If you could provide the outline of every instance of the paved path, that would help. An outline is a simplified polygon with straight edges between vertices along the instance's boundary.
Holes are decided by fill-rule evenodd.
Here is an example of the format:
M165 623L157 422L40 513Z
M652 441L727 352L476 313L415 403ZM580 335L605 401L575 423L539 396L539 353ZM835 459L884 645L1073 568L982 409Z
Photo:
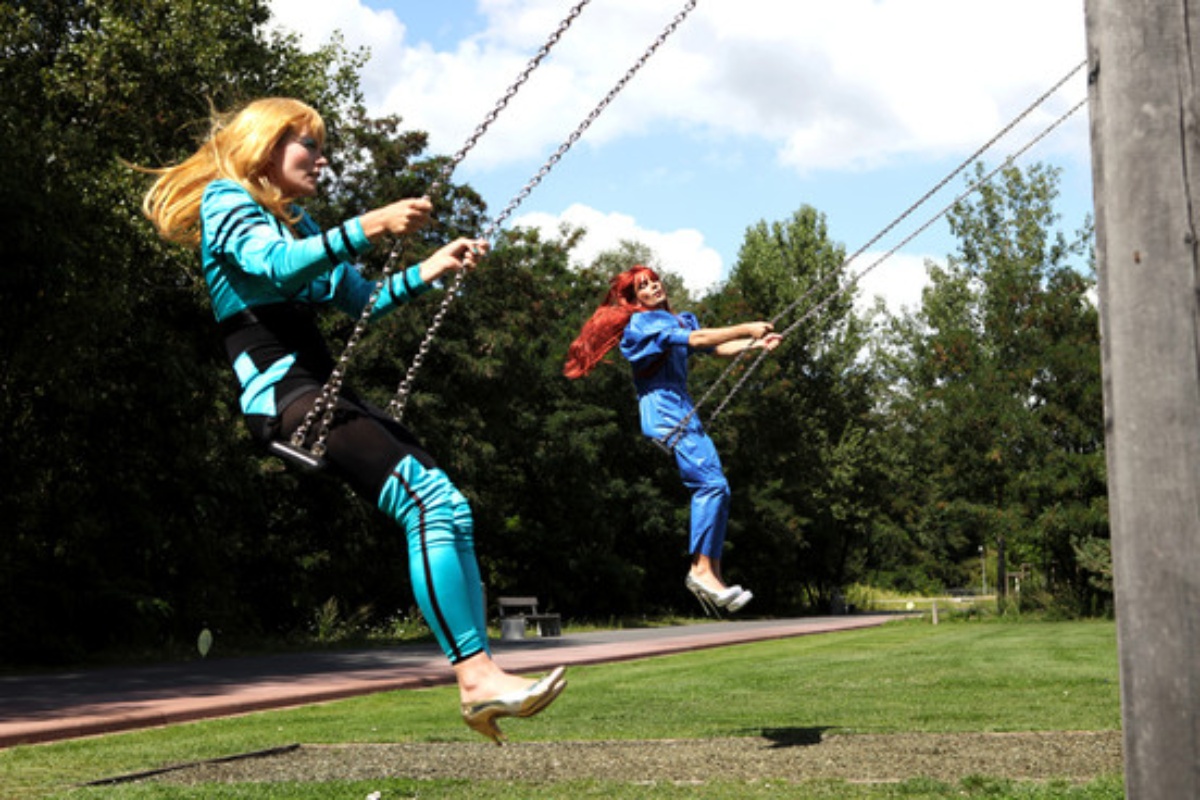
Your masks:
M437 646L412 645L393 648L202 660L143 667L78 671L26 676L0 676L0 748L26 743L45 742L321 702L375 692L449 684L454 677ZM631 629L493 642L494 655L501 667L519 673L537 673L561 664L574 665L619 661L735 644L881 625L895 615L878 614L777 620L722 622L675 627Z

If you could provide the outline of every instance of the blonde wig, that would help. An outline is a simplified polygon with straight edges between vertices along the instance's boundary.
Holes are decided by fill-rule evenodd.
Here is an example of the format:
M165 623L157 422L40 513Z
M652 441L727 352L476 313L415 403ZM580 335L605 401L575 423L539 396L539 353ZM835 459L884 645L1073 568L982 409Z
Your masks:
M286 224L295 223L295 215L289 211L290 201L269 178L267 173L274 147L287 135L306 129L323 146L325 138L324 122L316 111L302 102L288 98L263 98L250 103L238 111L228 114L214 114L209 135L194 154L177 165L161 169L147 170L159 176L143 198L143 213L152 221L163 238L195 248L201 243L200 204L204 190L214 179L225 178L235 181L245 188L257 202Z

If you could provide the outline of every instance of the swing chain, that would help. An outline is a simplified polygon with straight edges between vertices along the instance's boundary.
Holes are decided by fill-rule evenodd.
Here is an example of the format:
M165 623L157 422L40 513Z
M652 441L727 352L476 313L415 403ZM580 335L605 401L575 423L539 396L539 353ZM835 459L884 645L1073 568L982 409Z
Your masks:
M864 277L939 220L955 206L1046 137L1087 103L1084 99L1065 112L1017 151L1008 156L1000 165L972 184L936 214L868 266L826 296L821 302L810 308L780 333L785 338L806 321L818 313L836 297L851 289ZM841 263L843 269L864 253L914 212L1027 117L1087 64L1084 60L1036 99L989 140L859 249ZM735 357L683 419L662 437L653 441L670 453L686 426L746 355L747 349ZM753 361L706 420L705 425L712 425L748 380L768 353L764 350ZM810 286L805 292L771 319L772 324L790 314L838 272L834 272Z
M516 208L526 199L624 88L634 76L675 31L697 5L698 0L689 0L681 10L602 99L491 223L480 238L491 239ZM450 306L458 295L463 272L457 272L438 311L426 332L415 357L388 408L389 413L398 421L402 419L417 374Z
M423 364L424 360L432 345L437 331L440 327L454 299L458 295L463 273L459 271L452 278L438 309L427 330L408 369L404 379L387 407L388 413L397 421L401 420L411 392L411 386L416 374Z
M560 23L558 27L541 47L539 51L527 64L504 94L444 169L441 176L434 184L430 194L443 181L447 179L453 170L465 157L521 88L582 11L591 0L581 0Z
M541 182L632 79L674 32L696 6L699 0L690 0L664 29L636 61L551 156L491 224L484 238L489 238Z
M317 438L308 452L318 460L324 456L329 431L351 357L369 323L371 315L383 290L388 284L401 255L400 242L396 242L390 252L380 278L365 305L326 384L301 424L290 438L290 445L298 451L292 454L301 459L313 423L320 419ZM591 0L580 0L570 11L535 55L528 63L456 154L444 167L431 186L429 195L435 194L508 104Z
M309 450L318 460L324 456L329 432L341 392L345 374L352 355L368 325L371 311L394 269L395 260L390 258L384 268L382 277L371 294L343 350L319 396L306 414L302 423L291 436L291 443L294 448L304 449L309 431L314 421L320 419L317 437Z
M998 166L970 185L941 210L888 251L826 296L821 302L812 307L783 330L780 335L787 337L798 327L821 312L832 300L850 290L866 275L926 230L953 208L995 177L1001 171L1055 130L1087 103L1084 99L1068 110L1021 148L1009 156ZM756 369L767 354L765 350L757 356L723 400L712 413L707 421L709 425L718 417ZM742 351L740 357L749 351Z

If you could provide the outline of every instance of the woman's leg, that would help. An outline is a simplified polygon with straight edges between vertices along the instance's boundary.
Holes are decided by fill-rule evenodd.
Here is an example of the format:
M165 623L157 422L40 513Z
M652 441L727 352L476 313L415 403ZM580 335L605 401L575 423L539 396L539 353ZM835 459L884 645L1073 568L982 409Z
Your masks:
M725 586L719 571L719 562L709 557L699 553L693 553L691 563L690 574L706 586L722 590Z
M409 552L410 576L415 596L425 618L455 670L463 702L472 702L527 688L534 682L502 671L490 657L482 586L473 543L473 520L468 502L407 429L369 406L343 399L328 434L326 459L332 469L349 482L361 496L372 501L405 531ZM285 437L299 425L312 400L307 398L291 405L284 413L282 428Z
M453 509L454 524L456 529L464 533L473 542L469 551L464 550L460 552L461 564L467 582L481 588L479 591L471 595L471 606L476 628L483 631L487 631L487 613L484 593L482 589L483 583L473 545L474 524L472 511L466 499L460 492L457 496L459 501Z
M727 527L730 501L730 489L722 469L719 456L710 438L701 431L689 431L676 445L675 454L684 484L692 492L690 522L690 551L693 556L693 573L697 578L710 577L720 589L719 562L722 555Z
M424 467L413 455L405 455L394 467L378 497L377 504L384 513L396 520L407 533L410 575L414 593L430 627L452 665L488 651L486 627L479 618L482 591L470 526L463 526L471 517L460 512L467 502L441 469Z

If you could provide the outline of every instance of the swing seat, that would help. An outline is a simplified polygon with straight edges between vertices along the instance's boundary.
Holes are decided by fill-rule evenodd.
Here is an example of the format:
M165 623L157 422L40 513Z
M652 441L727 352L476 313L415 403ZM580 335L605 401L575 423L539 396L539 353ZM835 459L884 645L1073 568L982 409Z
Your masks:
M289 442L276 440L269 443L268 448L271 453L307 471L318 471L324 468L325 463L323 458L314 454L305 448L294 445Z

